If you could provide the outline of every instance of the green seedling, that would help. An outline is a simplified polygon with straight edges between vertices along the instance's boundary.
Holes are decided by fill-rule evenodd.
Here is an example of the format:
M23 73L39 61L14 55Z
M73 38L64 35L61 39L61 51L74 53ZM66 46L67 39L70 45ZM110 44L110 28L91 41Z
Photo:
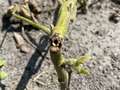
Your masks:
M87 62L87 61L91 59L91 56L87 54L85 55L80 57L75 59L76 58L66 60L65 63L69 65L73 68L73 70L77 72L78 74L87 75L89 74L88 70L83 67L82 65Z
M0 80L2 80L6 78L8 76L6 72L2 71L0 71ZM5 59L0 57L0 68L1 68L6 65L6 61L4 60Z
M8 75L6 72L2 71L0 71L0 80L1 80L5 79Z

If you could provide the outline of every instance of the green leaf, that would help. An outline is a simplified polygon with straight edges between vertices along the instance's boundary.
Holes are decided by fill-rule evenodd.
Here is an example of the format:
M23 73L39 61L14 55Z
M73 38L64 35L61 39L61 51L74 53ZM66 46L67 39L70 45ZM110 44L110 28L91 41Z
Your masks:
M81 68L79 74L84 75L89 75L89 71L87 69L83 68Z
M0 67L3 66L5 66L7 64L5 60L5 59L0 57Z
M80 66L78 65L83 64L87 61L91 59L91 56L87 54L83 56L82 56L76 61L75 66Z
M2 71L0 73L0 80L1 80L5 79L8 75L6 72Z
M76 66L78 67L74 67L74 69L78 74L83 75L89 75L89 71L87 69L80 66Z

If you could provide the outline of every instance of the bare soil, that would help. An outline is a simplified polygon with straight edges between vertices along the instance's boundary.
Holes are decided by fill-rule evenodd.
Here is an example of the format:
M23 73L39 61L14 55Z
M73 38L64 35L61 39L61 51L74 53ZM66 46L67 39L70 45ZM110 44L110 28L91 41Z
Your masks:
M77 57L86 54L84 53L88 53L93 57L91 61L87 62L85 65L89 70L91 74L87 76L82 76L75 73L72 74L71 82L70 86L71 90L120 90L120 0L88 0L88 7L87 12L86 14L82 14L78 13L76 21L72 24L70 24L68 35L66 35L63 48L63 53L66 58ZM13 33L14 31L18 31L20 33L18 30L14 30L13 28L8 29L9 25L9 20L5 19L5 21L3 18L9 6L9 0L0 0L0 43L2 43L4 37L4 41L1 48L0 49L0 57L4 57L8 63L7 66L6 66L1 69L5 71L10 75L4 80L3 80L1 86L0 84L1 89L0 90L59 90L59 84L57 80L57 76L52 63L50 59L49 52L47 49L48 47L47 38L44 33L38 30L34 30L34 29L26 31L32 39L34 43L35 41L40 46L42 53L43 56L39 55L39 54L35 49L31 47L32 48L31 52L27 54L23 53L21 53L19 49L16 48L16 44L14 39L13 37ZM52 24L54 17L55 11L50 12L52 13L41 13L39 16L39 21L45 24ZM52 0L37 0L38 7L42 10L42 9L47 8L54 6L54 3L51 3ZM20 1L18 0L11 0L14 4L15 1ZM6 30L8 32L5 37Z

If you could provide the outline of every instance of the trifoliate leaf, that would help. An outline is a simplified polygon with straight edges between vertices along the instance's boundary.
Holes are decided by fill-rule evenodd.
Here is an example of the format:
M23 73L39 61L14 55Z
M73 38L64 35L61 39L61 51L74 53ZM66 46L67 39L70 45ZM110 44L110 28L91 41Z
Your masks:
M8 75L6 72L1 71L0 74L0 80L1 80L5 79Z

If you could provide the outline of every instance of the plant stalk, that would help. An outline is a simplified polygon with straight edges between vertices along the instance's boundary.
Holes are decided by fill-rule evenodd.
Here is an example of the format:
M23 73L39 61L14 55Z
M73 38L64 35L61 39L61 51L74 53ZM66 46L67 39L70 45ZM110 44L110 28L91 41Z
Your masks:
M58 76L58 80L60 83L61 90L69 90L70 76L69 72L67 71L65 67L62 66L65 64L65 60L62 55L61 50L62 45L63 41L64 38L67 31L68 31L68 27L70 20L70 13L69 8L70 10L69 6L70 8L70 1L68 0L64 1L66 0L62 1L60 0L61 5L59 10L59 14L57 22L54 28L53 29L51 41L50 53L52 62L53 62L55 68ZM72 3L76 3L76 0L72 0Z
M51 30L46 26L39 23L35 23L35 22L22 16L18 15L14 13L12 15L18 19L22 20L26 22L34 27L38 29L40 29L49 35L51 35Z

